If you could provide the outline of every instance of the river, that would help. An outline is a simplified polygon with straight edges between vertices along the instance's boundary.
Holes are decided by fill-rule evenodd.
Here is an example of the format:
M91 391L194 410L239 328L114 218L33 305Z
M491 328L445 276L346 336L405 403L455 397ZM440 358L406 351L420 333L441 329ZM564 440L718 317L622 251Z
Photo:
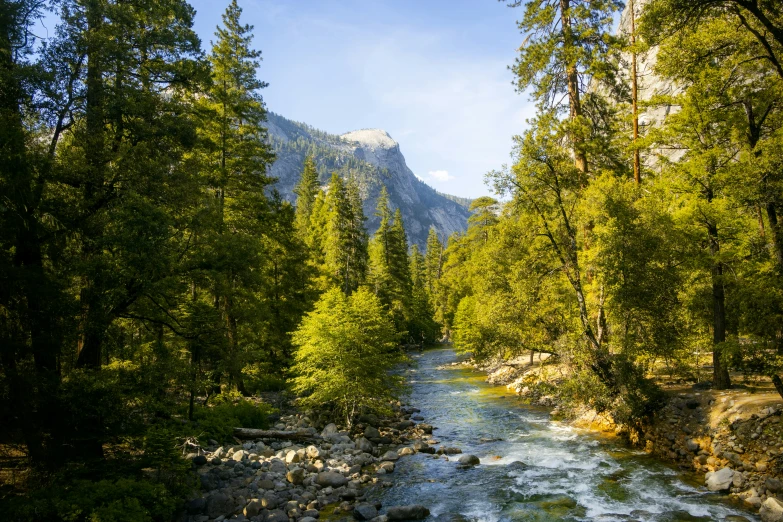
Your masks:
M456 522L463 520L480 522L523 521L738 521L759 519L722 495L709 492L701 486L698 477L675 469L641 452L627 448L618 442L551 420L547 411L522 404L505 388L486 384L484 375L476 371L457 367L437 369L458 359L451 349L433 349L413 356L415 363L406 373L412 388L410 403L421 410L426 422L437 427L433 435L442 445L460 447L463 452L480 456L481 465L469 470L457 470L454 455L449 462L422 453L399 460L393 478L394 487L375 489L370 496L386 506L416 504L427 505L433 516ZM481 439L502 439L482 443Z

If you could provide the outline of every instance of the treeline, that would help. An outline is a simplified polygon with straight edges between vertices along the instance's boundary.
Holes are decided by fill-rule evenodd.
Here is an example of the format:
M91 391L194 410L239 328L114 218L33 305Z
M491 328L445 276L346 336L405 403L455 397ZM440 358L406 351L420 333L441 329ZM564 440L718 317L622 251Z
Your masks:
M252 26L243 24L236 0L229 4L208 54L192 29L194 9L183 0L146 1L64 0L50 4L58 21L52 37L41 41L34 36L48 12L38 0L4 0L0 2L0 412L0 447L17 457L25 482L2 490L2 500L13 500L23 490L32 496L2 510L14 519L167 520L179 510L177 498L193 488L181 458L187 441L230 440L232 426L264 427L270 407L245 401L242 396L284 388L297 351L303 352L304 336L295 346L292 336L308 311L325 310L322 302L351 301L363 335L376 335L360 345L375 346L374 359L380 372L400 358L400 343L424 343L438 336L423 286L421 254L410 253L400 212L393 213L385 196L378 206L382 227L371 241L367 236L357 179L334 176L323 191L312 161L308 161L297 191L297 208L281 199L268 172L274 156L264 125L266 110L259 91L267 85L256 77L262 54L252 46Z
M733 1L655 0L629 8L625 34L615 35L612 29L621 1L526 1L519 26L526 40L513 67L519 92L528 93L539 108L527 131L516 139L514 165L488 175L488 181L504 199L502 203L487 197L473 201L469 231L448 241L435 290L437 314L458 347L479 357L516 356L529 352L550 352L571 365L575 374L560 391L562 396L631 418L650 413L659 395L645 376L662 367L681 378L698 380L699 354L712 354L712 376L705 376L717 390L731 387L731 370L769 377L783 395L783 237L778 219L783 201L783 67L783 16L773 5ZM639 83L651 80L640 76L637 57L655 54L657 45L656 75L670 91L639 99Z

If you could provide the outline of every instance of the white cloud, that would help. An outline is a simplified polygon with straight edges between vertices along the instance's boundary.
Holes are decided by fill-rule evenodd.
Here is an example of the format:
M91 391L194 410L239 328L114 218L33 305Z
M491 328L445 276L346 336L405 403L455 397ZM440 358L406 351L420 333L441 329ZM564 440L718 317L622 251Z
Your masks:
M441 182L446 182L454 179L454 176L451 176L448 171L444 170L438 170L434 171L428 171L428 177L436 181Z

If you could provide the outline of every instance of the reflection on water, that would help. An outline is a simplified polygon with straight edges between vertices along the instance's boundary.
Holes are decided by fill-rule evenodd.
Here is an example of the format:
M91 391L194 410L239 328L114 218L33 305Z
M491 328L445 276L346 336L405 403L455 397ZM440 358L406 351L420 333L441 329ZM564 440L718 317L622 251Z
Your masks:
M737 521L758 519L722 495L707 492L691 478L644 454L552 420L545 410L522 405L502 387L487 385L481 373L461 368L437 369L457 358L450 349L437 349L414 355L417 362L410 403L421 409L426 422L438 427L433 436L445 446L456 446L481 458L482 465L468 470L457 470L455 459L448 461L423 454L403 458L397 463L393 488L378 488L369 494L387 506L419 503L428 506L433 516L448 515L450 521L469 520L479 522L519 521Z

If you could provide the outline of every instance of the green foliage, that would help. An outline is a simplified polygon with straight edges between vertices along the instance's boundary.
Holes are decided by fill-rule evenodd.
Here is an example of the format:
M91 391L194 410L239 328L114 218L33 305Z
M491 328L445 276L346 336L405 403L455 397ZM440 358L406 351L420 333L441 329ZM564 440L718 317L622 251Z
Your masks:
M230 442L233 436L233 429L238 427L263 429L269 426L269 415L275 411L272 407L264 403L257 403L244 399L239 396L234 396L222 394L214 398L212 406L206 406L196 409L194 417L197 424L197 434L200 440L214 439L221 443Z
M306 315L293 337L297 349L295 356L293 390L303 395L303 405L314 406L334 405L349 425L357 413L364 408L373 411L385 412L389 400L396 397L400 390L401 378L389 374L390 370L405 358L398 347L399 336L391 319L378 298L363 286L348 297L337 287L327 291L316 304L314 310Z

